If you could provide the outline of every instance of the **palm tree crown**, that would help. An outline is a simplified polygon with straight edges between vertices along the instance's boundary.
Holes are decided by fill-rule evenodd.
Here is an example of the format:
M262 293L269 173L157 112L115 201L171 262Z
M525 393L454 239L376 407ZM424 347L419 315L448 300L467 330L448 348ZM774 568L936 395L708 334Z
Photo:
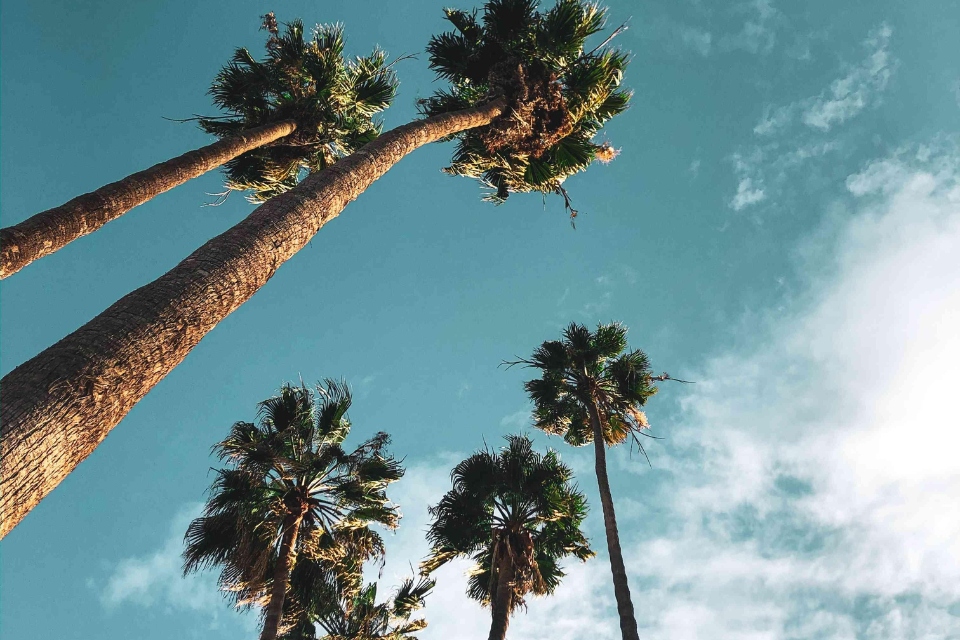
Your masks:
M427 627L427 621L422 618L411 619L414 613L423 607L425 599L435 585L435 581L424 577L405 580L387 601L377 603L377 583L362 585L360 574L333 570L318 573L307 590L314 607L280 640L355 640L417 640L413 634ZM317 636L317 626L323 632Z
M342 446L351 426L346 414L352 400L346 384L328 380L314 392L304 386L285 385L277 396L261 402L258 423L237 422L227 438L213 448L231 466L218 470L203 515L190 524L185 537L184 573L220 565L220 586L242 605L267 605L274 590L275 567L284 560L281 540L293 539L292 557L329 566L349 557L361 559L382 554L382 539L366 527L372 523L395 529L400 517L397 507L388 501L385 488L404 474L399 462L384 452L390 437L380 432L348 454Z
M601 46L585 52L586 39L603 29L606 10L582 0L558 0L555 6L544 13L537 11L538 0L487 0L481 14L448 8L445 14L456 30L433 37L427 47L431 66L451 87L421 101L421 110L428 115L459 110L499 98L506 101L506 111L489 126L456 134L458 142L448 173L476 178L492 190L485 199L500 203L512 192L557 193L567 197L561 183L569 176L583 170L595 159L609 161L617 154L610 145L593 142L604 123L627 108L631 92L619 88L627 62L626 54Z
M589 414L591 404L595 402L600 414L604 441L610 445L617 444L647 428L649 423L640 408L656 391L647 356L640 350L627 351L626 328L618 323L600 324L593 333L582 324L572 323L564 330L562 340L544 342L531 357L511 364L524 364L541 370L543 376L525 383L525 387L535 406L535 426L548 433L562 436L572 446L582 446L594 441Z
M572 472L552 450L542 456L532 449L532 442L526 436L507 436L507 445L498 453L487 450L476 453L457 465L451 475L454 487L429 512L435 517L427 535L432 547L431 555L421 565L421 571L429 573L456 557L469 556L476 562L470 573L468 595L484 604L493 605L503 595L507 596L506 614L522 605L526 594L544 595L554 592L564 574L558 560L570 554L584 561L594 555L580 529L587 512L586 499L572 483ZM513 575L510 594L500 594L500 572L509 570Z
M397 80L386 61L386 54L378 49L368 56L345 61L343 28L339 25L318 25L310 38L305 38L302 20L294 20L280 30L272 13L264 16L264 27L270 34L266 47L266 59L258 62L246 48L237 49L231 62L218 73L210 90L214 101L227 115L199 118L200 127L220 137L229 137L241 131L283 120L293 120L298 125L295 133L270 145L248 152L226 164L227 189L252 191L248 199L259 203L295 186L303 169L309 172L321 170L377 136L382 128L372 117L389 106L396 92Z

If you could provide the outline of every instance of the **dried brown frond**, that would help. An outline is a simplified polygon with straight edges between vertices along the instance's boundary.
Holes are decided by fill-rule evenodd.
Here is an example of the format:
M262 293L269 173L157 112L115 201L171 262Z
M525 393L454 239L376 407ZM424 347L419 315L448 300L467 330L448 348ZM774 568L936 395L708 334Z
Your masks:
M274 12L269 12L261 16L262 23L260 30L265 30L276 37L279 33L278 23L276 18Z
M495 154L504 150L538 159L544 152L573 131L574 120L567 106L558 76L539 63L524 63L513 58L494 66L490 73L490 85L493 92L505 98L508 107L492 123L477 132L488 153Z
M595 156L597 160L604 164L608 164L614 160L620 153L620 149L615 149L610 143L606 142L595 150Z

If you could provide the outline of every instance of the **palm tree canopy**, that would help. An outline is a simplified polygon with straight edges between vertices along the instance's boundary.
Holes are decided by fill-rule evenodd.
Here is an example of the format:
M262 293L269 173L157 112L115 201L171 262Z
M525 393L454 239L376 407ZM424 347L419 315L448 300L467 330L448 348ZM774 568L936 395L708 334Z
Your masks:
M609 144L597 144L593 139L605 122L626 109L632 92L620 88L628 56L604 46L585 51L586 40L604 29L606 10L584 0L558 0L554 7L545 12L538 11L538 0L487 0L481 13L446 8L446 16L455 30L433 37L427 46L431 67L451 86L420 102L422 112L428 116L461 109L499 98L506 99L507 109L491 125L457 134L458 143L448 173L476 178L492 190L484 199L500 203L512 192L558 193L567 198L561 183L569 176L587 168L595 158L607 162L617 154Z
M310 388L285 385L277 396L261 402L257 423L237 422L227 438L213 448L230 466L217 471L203 515L190 523L185 538L184 573L220 565L220 586L242 605L263 604L269 593L285 520L292 515L301 515L295 552L297 558L333 565L349 555L361 558L382 555L383 541L366 527L373 522L391 529L398 525L400 511L386 497L387 486L404 475L400 463L384 452L390 437L380 432L348 454L342 445L351 427L347 414L352 399L346 384L328 379L313 392Z
M431 555L421 564L421 572L429 573L456 557L471 556L475 563L470 573L468 596L489 605L496 597L497 582L492 572L504 555L512 558L516 575L512 608L523 605L525 593L543 595L553 593L564 574L558 561L569 554L585 561L594 555L580 529L587 512L586 500L572 482L572 472L552 450L543 455L533 450L531 440L524 436L507 436L507 445L498 452L487 450L476 453L457 465L451 473L453 487L429 512L435 517L427 535L432 547Z
M204 130L220 137L228 137L241 131L288 119L297 122L297 131L271 145L246 153L225 165L228 189L252 191L247 197L253 202L262 202L297 185L301 171L314 172L322 169L376 137L382 127L373 117L391 104L398 84L395 75L386 62L386 53L377 49L368 56L348 60L344 58L344 35L342 25L318 25L309 38L305 37L303 23L297 19L285 25L281 31L272 13L264 16L264 27L271 34L266 44L266 58L258 62L246 48L237 49L231 61L217 75L210 90L214 103L226 113L223 117L201 117L198 122Z
M323 570L318 567L309 583L297 585L310 599L311 607L301 615L298 621L280 640L315 640L319 626L321 640L417 640L413 634L425 628L427 624L423 618L411 619L414 613L424 606L424 601L435 585L435 581L424 577L405 580L387 601L377 603L377 583L362 585L361 574L336 568Z
M561 340L547 341L537 348L530 359L519 360L509 364L522 364L539 369L543 376L525 383L525 388L535 404L534 418L536 427L548 433L562 436L569 444L580 446L593 442L593 436L589 416L589 406L595 401L600 415L604 438L607 444L616 444L648 427L646 416L639 408L656 392L647 356L640 350L627 351L626 328L619 323L599 324L594 332L579 323L572 323L565 329Z

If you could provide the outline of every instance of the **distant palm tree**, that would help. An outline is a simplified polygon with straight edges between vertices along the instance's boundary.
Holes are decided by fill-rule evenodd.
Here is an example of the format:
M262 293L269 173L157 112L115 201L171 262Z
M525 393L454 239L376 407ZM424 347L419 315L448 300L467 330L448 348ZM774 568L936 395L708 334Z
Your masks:
M184 573L220 565L220 586L241 604L257 604L265 607L261 640L274 640L277 636L290 576L299 555L318 560L344 554L332 542L346 539L369 550L381 545L364 531L371 522L395 529L400 514L387 498L385 488L404 474L399 462L383 453L390 437L381 432L348 454L342 446L351 426L346 413L352 401L346 384L328 380L317 391L319 400L309 388L285 385L278 396L261 402L258 423L237 422L228 437L214 448L231 466L218 471L203 516L191 522L185 537Z
M622 637L626 640L638 640L637 625L631 600L607 472L605 446L619 444L648 427L646 416L639 408L658 390L651 382L666 376L652 377L647 356L640 350L627 351L626 328L617 323L600 324L593 334L583 325L572 323L564 330L562 340L544 342L531 357L509 364L524 364L541 370L543 376L524 384L535 406L535 426L551 434L561 435L570 445L579 446L594 442L595 464Z
M295 185L300 169L319 170L373 139L380 129L371 116L389 106L396 90L396 80L379 49L369 56L350 61L343 60L343 32L340 26L319 26L309 40L304 38L303 24L298 20L289 23L281 34L272 13L266 16L265 26L270 30L266 59L259 63L246 48L237 49L231 62L219 72L210 90L215 104L228 115L198 119L202 128L222 140L128 176L0 231L0 278L6 278L31 263L94 231L138 205L189 180L225 164L230 189L253 190L252 200L262 201Z
M451 88L427 100L422 107L429 116L388 131L329 169L306 177L297 187L268 201L233 228L212 239L163 276L124 297L87 324L7 374L0 383L1 463L7 471L0 479L0 536L4 535L94 449L144 395L186 357L203 336L258 291L320 229L405 155L427 143L460 137L451 172L476 176L491 189L489 197L499 202L512 191L555 191L566 197L562 179L597 160L611 159L613 148L590 140L603 123L626 108L630 95L620 87L627 56L602 46L585 51L586 40L604 26L604 10L581 0L560 0L550 11L539 13L533 0L487 0L480 20L472 13L449 10L446 15L458 31L433 38L429 46L432 67L451 81Z
M512 611L523 605L526 594L546 595L554 592L564 574L557 561L570 554L584 561L594 555L580 529L587 510L585 498L571 482L572 473L552 450L543 456L534 451L529 437L507 436L508 445L496 453L486 450L477 453L457 465L452 472L453 487L430 512L435 518L427 534L432 547L431 555L421 565L421 572L429 573L456 557L471 556L476 563L470 573L468 595L491 608L493 617L488 640L504 640Z
M388 601L377 603L377 583L362 585L362 577L359 573L343 572L339 568L325 569L315 564L316 569L310 579L292 585L292 592L308 605L301 609L290 628L279 640L339 640L417 640L413 634L427 627L426 619L411 619L414 613L424 605L424 600L435 585L435 581L423 577L404 581ZM317 626L323 633L318 637Z

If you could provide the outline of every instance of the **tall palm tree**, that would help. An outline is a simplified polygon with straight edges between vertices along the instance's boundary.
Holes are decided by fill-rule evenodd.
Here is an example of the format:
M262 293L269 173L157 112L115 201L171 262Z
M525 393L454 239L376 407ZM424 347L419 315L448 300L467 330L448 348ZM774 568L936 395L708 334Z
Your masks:
M561 435L573 447L594 443L596 470L621 631L624 640L637 640L639 636L628 584L607 472L605 446L619 444L648 427L646 416L639 408L658 390L651 382L667 376L652 377L647 356L640 350L627 351L626 328L620 324L600 324L594 333L581 324L572 323L565 329L561 340L544 342L531 357L508 364L522 364L539 369L543 376L525 383L525 387L535 406L535 426L550 434Z
M585 40L601 28L603 12L580 0L561 0L548 13L537 13L531 0L488 0L479 22L465 12L447 11L458 33L439 36L431 43L431 65L446 76L459 53L443 51L438 39L476 37L477 66L488 70L484 93L477 95L469 76L456 77L451 89L435 96L425 107L432 115L389 131L330 168L307 177L298 186L264 203L237 225L206 243L165 275L127 295L79 329L7 374L0 383L0 492L0 538L14 526L78 464L90 454L132 407L185 357L208 332L255 293L328 222L402 157L424 144L460 136L460 145L479 153L463 135L481 127L483 139L489 141L489 162L516 168L536 160L536 140L556 140L539 157L554 177L545 182L529 181L530 189L559 188L562 174L585 166L592 157L609 157L609 148L583 142L583 135L625 108L629 94L618 88L626 58L603 48L585 52ZM498 180L496 194L528 188L508 168L500 167L489 180ZM567 151L580 148L582 163L565 160ZM500 61L517 60L514 71L502 69ZM519 127L515 114L524 114L524 127Z
M508 443L498 454L485 449L460 462L452 472L453 487L430 512L435 518L427 534L432 546L431 554L421 565L421 572L429 573L456 557L471 556L475 563L471 572L467 595L491 607L492 617L489 640L505 639L511 613L523 605L526 594L544 595L552 593L564 575L558 560L570 554L584 561L594 555L579 527L588 512L585 498L571 482L572 473L552 450L543 456L533 450L530 438L515 435L506 437Z
M227 170L229 189L253 190L252 199L258 202L295 185L300 169L319 170L374 138L380 129L371 117L391 104L397 82L381 51L349 62L343 59L343 29L338 26L318 26L310 39L305 39L302 21L293 21L281 32L272 13L266 15L265 26L270 31L266 59L259 63L246 48L237 49L231 62L218 73L210 90L214 103L226 113L221 117L198 118L202 129L219 137L219 141L148 168L0 230L0 278L6 278L31 263L96 230L139 204L224 164Z
M203 515L191 523L185 536L184 573L216 565L221 567L220 586L242 604L262 604L264 622L260 640L276 640L290 575L299 555L319 560L337 551L332 542L373 522L394 529L399 521L398 509L387 500L386 487L404 474L400 463L383 452L390 438L381 432L348 454L342 446L351 426L346 414L351 402L350 392L344 383L327 380L317 391L318 399L309 388L285 385L277 396L261 402L258 423L237 422L227 438L214 447L219 456L231 465L218 471Z

